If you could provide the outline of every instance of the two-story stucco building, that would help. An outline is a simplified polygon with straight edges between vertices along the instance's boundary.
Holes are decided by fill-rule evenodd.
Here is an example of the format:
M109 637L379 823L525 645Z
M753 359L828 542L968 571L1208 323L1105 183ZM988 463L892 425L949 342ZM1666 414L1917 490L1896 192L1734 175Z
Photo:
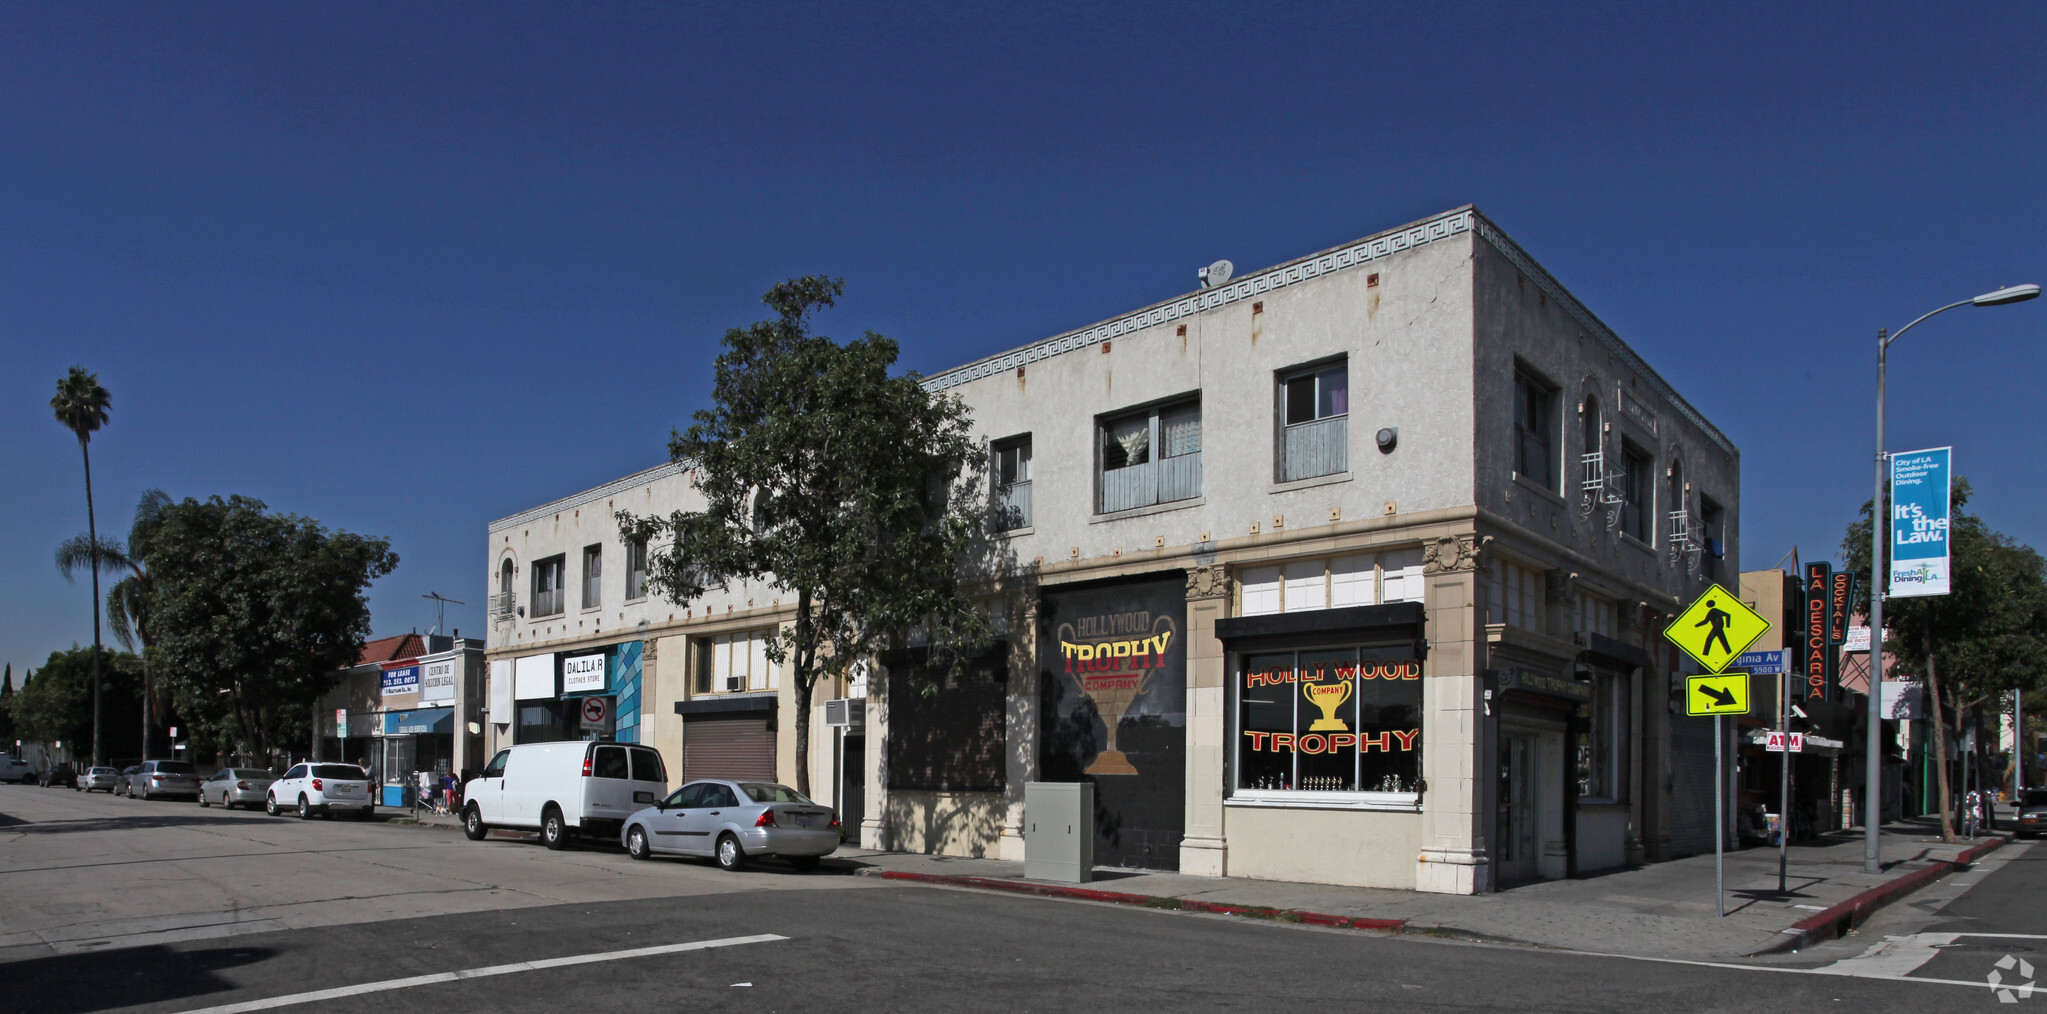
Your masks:
M1711 848L1711 726L1672 715L1681 669L1653 632L1707 581L1735 573L1740 462L1734 446L1512 240L1469 206L1203 289L925 379L927 388L963 399L988 446L998 542L1016 570L995 602L1003 638L964 675L923 672L915 650L880 658L862 687L820 687L816 698L865 697L856 726L813 725L813 786L852 815L867 846L1021 858L1025 782L1086 779L1096 784L1098 861L1187 872L1464 892ZM492 523L491 733L497 743L585 734L577 697L610 694L589 731L656 745L680 774L794 775L789 687L760 654L759 633L789 619L774 587L735 585L681 605L646 597L638 550L619 544L614 516L690 506L688 470L672 463Z

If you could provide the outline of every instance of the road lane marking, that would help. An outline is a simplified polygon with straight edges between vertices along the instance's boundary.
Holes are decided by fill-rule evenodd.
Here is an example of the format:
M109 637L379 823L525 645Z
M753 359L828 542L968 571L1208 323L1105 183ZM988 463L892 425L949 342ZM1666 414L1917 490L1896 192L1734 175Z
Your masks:
M418 986L455 982L500 975L610 961L785 940L790 938L773 934L762 934L542 959L365 983L190 1010L181 1014L237 1014Z

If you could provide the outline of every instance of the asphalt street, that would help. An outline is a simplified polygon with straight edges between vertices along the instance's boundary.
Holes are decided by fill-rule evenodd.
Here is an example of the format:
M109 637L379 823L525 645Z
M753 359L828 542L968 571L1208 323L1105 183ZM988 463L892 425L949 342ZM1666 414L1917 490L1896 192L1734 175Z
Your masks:
M468 842L449 832L389 824L293 820L30 788L0 786L0 1012L221 1011L252 1008L306 1011L802 1010L1337 1010L1744 1011L2008 1009L1982 983L1994 954L1943 953L1910 973L1858 978L1821 969L1659 961L1486 945L926 887L833 873L803 874L766 864L736 876L684 859L637 863L612 848L553 853L523 841ZM2026 925L2019 903L2002 897L1976 912L1971 891L1935 915L1979 926ZM2002 866L1998 893L2032 891L2046 866L2032 859Z

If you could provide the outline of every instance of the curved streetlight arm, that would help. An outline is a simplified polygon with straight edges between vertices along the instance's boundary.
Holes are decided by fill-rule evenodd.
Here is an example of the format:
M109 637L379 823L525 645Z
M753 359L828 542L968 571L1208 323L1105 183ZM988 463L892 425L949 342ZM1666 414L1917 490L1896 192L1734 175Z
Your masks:
M1948 304L1924 314L1886 337L1880 339L1881 343L1880 352L1913 326L1935 315L1961 306L1972 305L1975 301L1971 299Z

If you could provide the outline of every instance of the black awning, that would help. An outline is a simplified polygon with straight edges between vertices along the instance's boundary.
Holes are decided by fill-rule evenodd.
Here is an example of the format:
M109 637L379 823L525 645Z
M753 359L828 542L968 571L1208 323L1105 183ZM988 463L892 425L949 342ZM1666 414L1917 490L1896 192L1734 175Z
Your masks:
M1307 640L1409 641L1415 642L1418 656L1424 653L1423 632L1426 611L1420 602L1400 602L1374 605L1219 619L1215 625L1215 636L1233 651Z
M1579 661L1621 669L1648 668L1652 661L1648 653L1639 646L1594 632L1586 632L1584 636L1586 645L1577 657Z
M732 696L711 696L674 702L674 713L681 715L760 711L770 711L776 708L776 696L772 693L763 693L758 695Z

